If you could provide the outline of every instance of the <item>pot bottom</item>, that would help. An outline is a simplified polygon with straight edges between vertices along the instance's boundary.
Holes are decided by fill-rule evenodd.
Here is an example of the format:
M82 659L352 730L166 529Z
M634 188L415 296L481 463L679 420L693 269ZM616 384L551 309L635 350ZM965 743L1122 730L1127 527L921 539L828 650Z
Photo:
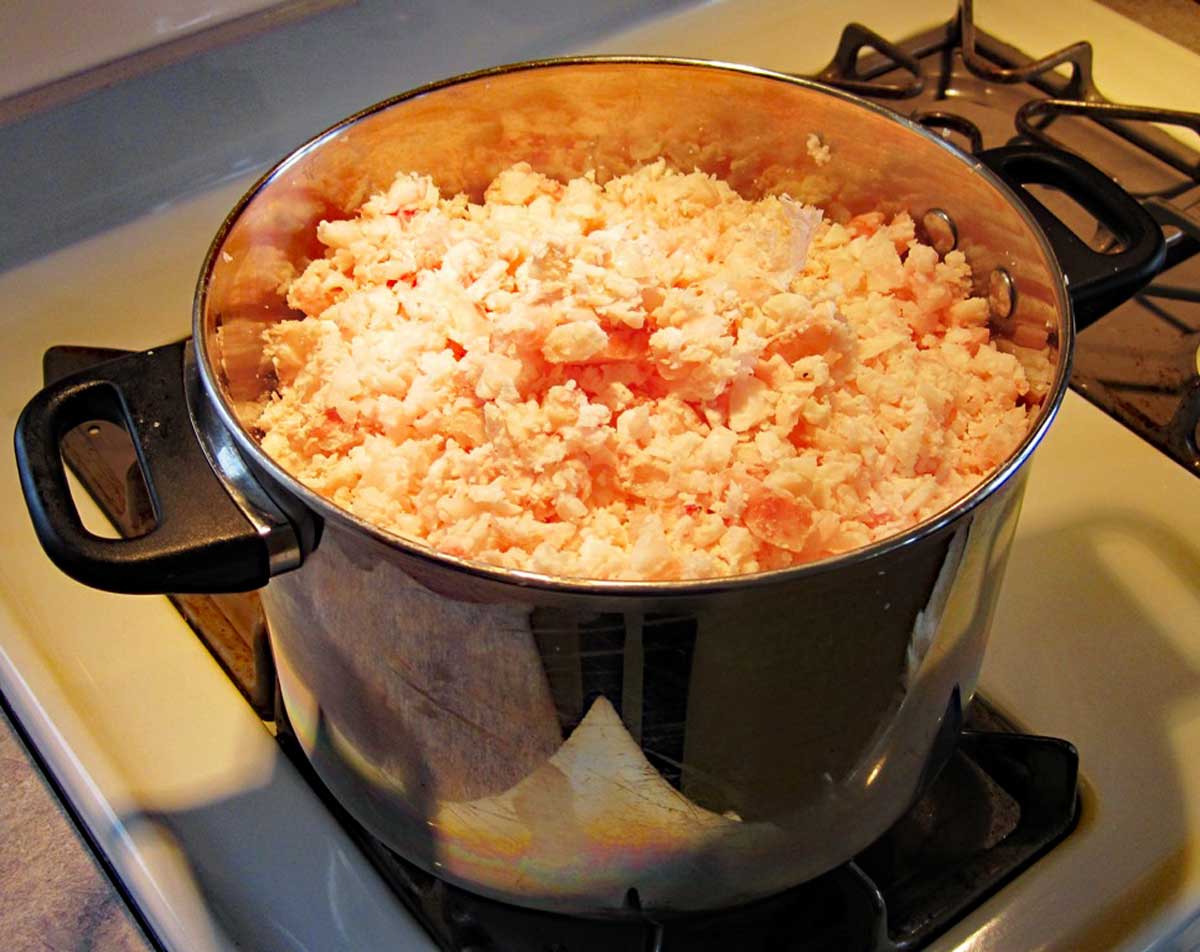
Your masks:
M694 804L664 781L625 733L611 704L602 696L555 756L501 796L459 803L438 801L428 789L383 771L350 742L276 652L283 702L298 743L323 784L370 836L423 871L478 895L523 907L590 918L616 919L722 910L774 896L828 872L873 842L907 809L948 758L962 721L957 685L922 754L875 782L866 800L832 788L822 802L770 821L743 822L735 816L715 814Z

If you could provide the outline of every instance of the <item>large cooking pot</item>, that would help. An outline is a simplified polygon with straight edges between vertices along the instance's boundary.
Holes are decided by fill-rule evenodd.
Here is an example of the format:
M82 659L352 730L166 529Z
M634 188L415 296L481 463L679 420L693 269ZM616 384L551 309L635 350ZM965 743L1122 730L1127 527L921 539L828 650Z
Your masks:
M126 593L261 590L286 711L316 772L353 816L398 853L462 887L520 904L586 915L638 915L722 907L776 892L815 876L852 856L895 822L942 763L976 683L1032 452L1052 421L1067 384L1074 309L1094 313L1133 292L1162 261L1162 238L1152 220L1112 182L1072 156L1017 147L969 157L894 113L817 84L766 71L692 61L597 58L528 63L436 83L370 108L311 140L263 177L229 215L208 251L196 293L192 345L120 358L35 395L18 424L16 444L23 489L42 545L63 571L90 585ZM444 190L478 193L502 167L523 159L549 175L618 174L661 155L679 169L715 172L748 197L774 190L845 212L908 209L945 248L956 242L991 300L996 337L1045 343L1055 369L1035 424L1011 457L968 497L900 536L817 564L741 577L681 582L590 581L503 569L444 554L365 523L303 487L265 455L238 410L273 385L259 342L263 324L293 317L279 293L282 275L314 253L317 221L346 216L401 169L430 173ZM69 493L58 444L69 429L95 418L119 422L133 433L158 525L136 540L101 539L84 530ZM1060 185L1097 214L1127 247L1117 255L1094 254L1019 187L1028 181ZM811 132L831 148L833 163L805 148Z

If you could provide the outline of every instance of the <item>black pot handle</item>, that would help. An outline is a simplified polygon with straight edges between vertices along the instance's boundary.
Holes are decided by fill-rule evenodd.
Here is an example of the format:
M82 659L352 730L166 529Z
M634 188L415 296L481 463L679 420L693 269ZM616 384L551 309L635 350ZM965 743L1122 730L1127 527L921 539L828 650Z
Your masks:
M1077 330L1083 329L1136 293L1161 269L1166 251L1162 230L1149 213L1114 181L1075 154L1035 145L1014 145L982 151L975 156L1010 186L1038 221L1054 249L1059 264L1067 277ZM1028 183L1055 187L1065 192L1099 220L1126 247L1121 251L1110 255L1093 250L1024 187Z
M247 591L264 585L271 574L269 543L224 489L196 438L187 407L183 369L183 342L110 360L49 385L30 400L17 422L15 443L20 482L39 541L53 562L69 576L90 586L128 594ZM60 448L61 439L74 427L99 419L124 427L130 434L157 520L150 532L134 538L114 539L97 536L84 528L70 492Z

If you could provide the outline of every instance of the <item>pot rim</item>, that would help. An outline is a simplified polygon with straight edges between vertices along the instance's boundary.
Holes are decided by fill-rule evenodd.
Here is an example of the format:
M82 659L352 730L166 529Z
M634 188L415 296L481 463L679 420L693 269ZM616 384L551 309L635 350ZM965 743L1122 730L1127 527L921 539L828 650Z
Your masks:
M999 488L1023 466L1054 420L1067 389L1074 342L1074 317L1065 277L1050 243L1030 211L1009 186L973 155L965 153L932 131L879 104L819 82L755 66L700 58L627 55L593 55L543 58L490 67L431 82L366 107L321 131L276 163L249 188L224 219L205 255L193 300L193 337L203 392L214 401L218 421L231 434L241 452L246 453L282 487L326 520L361 533L430 565L513 586L562 594L643 598L690 597L788 582L844 569L896 551L942 531L968 513ZM222 245L241 215L263 189L301 159L364 118L435 91L491 77L545 68L607 66L655 66L718 70L798 86L874 112L943 149L1002 194L1027 225L1050 266L1061 323L1054 378L1037 418L1017 448L990 476L949 507L901 533L851 551L795 566L741 575L685 580L653 580L591 579L520 570L444 553L425 543L389 532L343 509L307 487L266 454L241 423L218 383L203 329L210 280Z

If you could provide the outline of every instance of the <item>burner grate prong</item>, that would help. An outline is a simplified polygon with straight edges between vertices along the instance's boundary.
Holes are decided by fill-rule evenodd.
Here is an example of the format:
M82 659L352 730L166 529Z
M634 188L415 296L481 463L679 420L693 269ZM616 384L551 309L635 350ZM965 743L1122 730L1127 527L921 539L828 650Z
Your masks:
M963 62L970 71L981 78L1005 84L1028 82L1064 64L1072 66L1072 74L1064 98L1080 100L1099 97L1093 78L1093 50L1090 43L1084 41L1078 42L1040 59L1017 66L1001 66L982 54L978 47L972 0L960 0L958 20L959 40Z
M984 147L983 134L978 125L962 115L936 110L914 111L910 117L913 121L937 132L949 141L948 133L958 133L966 139L968 146L967 151L973 154L983 151Z
M1021 106L1016 115L1016 126L1021 133L1044 144L1061 148L1045 131L1054 119L1064 116L1078 116L1092 119L1126 138L1196 181L1200 181L1200 158L1194 153L1182 158L1179 151L1159 148L1158 143L1123 125L1118 125L1115 121L1170 125L1186 129L1200 136L1200 113L1155 108L1114 103L1097 95L1084 101L1061 98L1034 99Z
M910 53L859 23L851 23L844 28L833 59L823 70L813 76L815 80L853 93L889 99L906 99L920 95L925 85L924 72L917 58ZM885 58L886 64L864 75L859 69L859 56L866 49L874 50ZM905 82L875 82L874 77L898 67L910 75Z

